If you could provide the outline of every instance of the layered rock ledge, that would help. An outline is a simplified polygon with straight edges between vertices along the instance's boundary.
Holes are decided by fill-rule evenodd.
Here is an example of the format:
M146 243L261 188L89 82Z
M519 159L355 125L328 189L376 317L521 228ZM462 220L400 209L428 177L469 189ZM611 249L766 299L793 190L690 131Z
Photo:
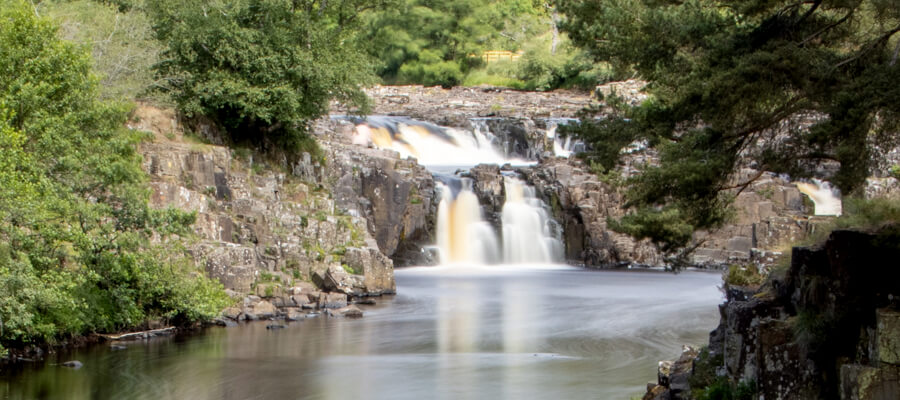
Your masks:
M678 362L691 365L676 370L661 368L672 363L661 363L658 382L649 386L645 399L691 399L690 382L708 382L718 376L735 386L742 385L753 390L760 399L840 399L871 400L900 398L900 273L895 261L900 258L900 227L893 225L871 232L841 230L833 232L823 244L811 247L794 247L790 266L785 271L775 272L769 281L760 288L728 287L726 302L720 306L720 324L710 335L708 351L686 354Z

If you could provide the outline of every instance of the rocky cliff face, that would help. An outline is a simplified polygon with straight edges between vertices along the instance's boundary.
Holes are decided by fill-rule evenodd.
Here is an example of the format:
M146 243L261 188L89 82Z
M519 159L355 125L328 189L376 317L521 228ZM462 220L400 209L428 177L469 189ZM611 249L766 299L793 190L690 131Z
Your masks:
M563 227L567 259L590 266L613 267L635 264L656 266L665 264L663 256L649 241L637 241L628 236L611 231L607 226L607 218L618 218L624 215L622 194L616 183L621 179L618 175L600 178L576 160L555 159L542 162L539 166L520 170L551 206L557 219ZM716 267L732 264L760 263L771 264L782 249L797 240L805 237L822 218L809 216L809 207L800 191L791 184L771 174L763 174L752 186L738 195L735 201L736 217L733 222L716 231L698 233L694 238L700 244L690 257L690 263L697 266ZM757 171L745 170L734 179L739 180L755 175Z
M547 129L574 117L578 110L593 103L588 95L573 93L532 93L480 88L457 88L449 90L409 86L372 88L369 93L375 98L375 113L409 116L449 126L490 131L495 141L494 145L509 156L541 161L533 168L518 168L519 174L535 187L544 201L550 205L556 219L562 225L567 259L573 263L599 267L615 267L635 264L657 266L666 264L664 258L651 243L634 239L607 229L607 219L621 217L625 212L622 195L615 184L620 177L609 175L602 180L585 165L574 159L561 159L553 156L553 140L547 134ZM738 263L772 264L789 243L805 237L823 218L811 217L811 205L795 186L771 174L764 174L736 198L735 207L737 214L734 222L716 231L699 233L695 238L699 245L688 261L696 266L715 267ZM497 218L505 199L500 168L493 166L479 166L465 175L474 180L474 188L488 218L497 226ZM614 93L635 104L643 99L641 81L614 82L597 88L605 97ZM629 155L626 163L618 172L624 177L637 172L635 166L655 160L652 152L636 151ZM756 175L757 171L747 169L733 177L736 182ZM873 183L870 190L882 192L894 189L889 185Z
M197 212L196 241L186 246L196 259L205 264L208 273L219 280L235 296L244 298L243 306L229 312L236 318L250 318L277 313L286 315L307 306L318 307L346 305L349 298L395 292L393 262L389 257L405 244L404 238L419 239L427 236L432 187L431 176L414 162L399 160L395 154L351 146L329 139L341 136L333 132L321 135L325 156L323 160L313 160L308 154L295 164L274 168L255 162L251 152L212 145L184 136L172 112L143 106L136 111L136 122L132 128L154 132L154 140L141 145L145 170L150 174L151 202L156 207L173 207Z
M781 275L776 276L760 288L728 287L726 302L720 306L721 324L710 334L709 351L697 357L696 353L682 358L693 364L677 377L667 371L661 371L658 385L651 387L646 398L690 398L690 387L671 387L670 381L697 382L699 370L714 371L734 384L743 383L754 386L759 399L900 399L900 310L900 272L895 262L900 256L900 227L888 226L875 233L852 231L834 231L821 246L793 248L791 266Z

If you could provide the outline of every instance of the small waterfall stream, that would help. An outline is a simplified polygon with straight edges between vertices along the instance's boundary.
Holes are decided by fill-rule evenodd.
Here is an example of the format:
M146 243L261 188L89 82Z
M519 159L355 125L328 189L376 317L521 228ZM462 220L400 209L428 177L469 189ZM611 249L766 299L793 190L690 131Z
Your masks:
M504 180L506 199L501 212L501 241L490 224L484 218L482 208L471 188L471 180L463 178L460 190L455 193L449 185L439 184L441 198L437 213L436 236L441 264L497 264L550 263L562 261L563 248L560 227L550 216L546 206L535 194L534 188L515 178L506 176Z
M814 178L812 183L804 182L799 182L795 183L798 189L812 200L814 204L814 215L829 216L840 216L842 213L842 204L839 191L831 186L828 182L824 182Z
M498 242L491 225L484 220L478 199L471 189L471 180L463 180L463 186L455 195L449 186L443 184L439 184L441 199L438 207L436 235L440 258L442 264L455 264L459 263L474 264L491 264L499 261Z
M534 188L526 185L520 180L510 177L505 177L506 200L502 210L503 252L503 262L508 263L549 263L562 260L563 249L560 238L561 230L559 226L550 216L546 205L536 197Z

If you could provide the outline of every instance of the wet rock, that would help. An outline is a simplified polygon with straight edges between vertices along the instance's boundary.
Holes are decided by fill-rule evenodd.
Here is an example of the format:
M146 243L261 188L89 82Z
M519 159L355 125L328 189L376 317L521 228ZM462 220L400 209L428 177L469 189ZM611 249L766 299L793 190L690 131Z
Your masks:
M900 366L900 312L888 309L879 309L876 313L876 339L875 358L882 363Z
M362 272L363 278L361 291L366 294L373 295L387 294L396 292L396 285L394 277L393 261L374 248L348 248L342 258L342 262L348 265L353 270ZM349 295L359 295L360 290L340 290ZM359 282L352 282L351 285L359 285Z
M72 361L67 361L60 364L61 366L74 369L79 369L83 367L83 363L77 360L70 360Z
M860 365L847 365L841 367L841 376L841 398L848 400L894 400L900 398L900 367L892 366L877 367Z
M277 310L275 306L271 303L263 300L256 304L253 308L252 313L259 319L265 319L272 318L276 316Z
M347 295L343 293L323 293L319 295L318 303L318 307L324 309L339 309L347 306L348 302L347 299Z
M238 320L239 317L241 313L241 309L236 307L230 307L223 310L222 315L224 317L233 320Z
M234 320L228 319L217 319L216 321L217 325L228 328L237 327L238 323Z
M302 312L300 308L289 308L288 310L287 308L285 315L285 319L289 321L297 321L301 320L305 318L305 313Z
M641 400L670 400L671 398L668 389L664 386L653 383L649 383L648 386L647 391Z
M328 310L329 316L335 316L349 318L363 318L363 312L359 308L354 305L350 305L339 309L333 310Z
M268 330L275 330L284 329L285 327L285 325L277 324L270 324L266 326L267 331Z
M365 293L365 288L362 276L352 275L346 272L342 266L336 265L332 265L326 270L318 273L314 275L314 282L324 290L341 292L347 295L356 296Z

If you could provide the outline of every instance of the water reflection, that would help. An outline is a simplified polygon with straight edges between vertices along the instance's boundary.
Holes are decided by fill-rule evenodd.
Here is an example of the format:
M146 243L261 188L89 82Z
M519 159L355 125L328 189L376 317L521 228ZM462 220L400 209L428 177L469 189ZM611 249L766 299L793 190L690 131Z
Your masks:
M86 366L76 371L48 365L5 370L0 385L0 399L343 399L351 398L400 399L427 398L450 399L496 399L628 398L639 393L646 382L654 377L657 360L676 356L681 343L701 343L717 321L719 275L702 273L600 272L561 268L548 269L517 266L471 269L449 268L397 270L399 296L384 298L360 320L313 318L270 332L261 322L230 329L212 329L201 335L130 344L126 350L114 351L103 346L63 355L49 363L79 358Z

